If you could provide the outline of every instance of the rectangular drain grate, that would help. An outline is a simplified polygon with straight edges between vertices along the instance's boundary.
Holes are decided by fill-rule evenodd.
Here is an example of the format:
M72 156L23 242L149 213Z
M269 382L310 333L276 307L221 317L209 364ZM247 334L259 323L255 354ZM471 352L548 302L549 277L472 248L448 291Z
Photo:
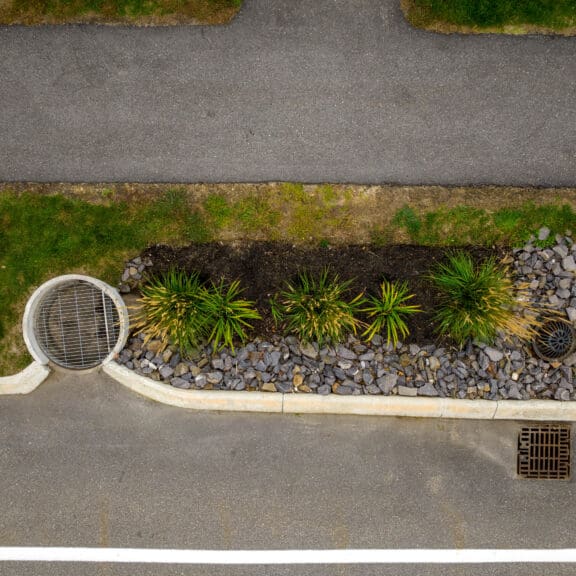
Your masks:
M569 424L545 424L525 427L521 429L518 440L517 472L520 477L532 479L546 479L569 480L571 469L571 428Z

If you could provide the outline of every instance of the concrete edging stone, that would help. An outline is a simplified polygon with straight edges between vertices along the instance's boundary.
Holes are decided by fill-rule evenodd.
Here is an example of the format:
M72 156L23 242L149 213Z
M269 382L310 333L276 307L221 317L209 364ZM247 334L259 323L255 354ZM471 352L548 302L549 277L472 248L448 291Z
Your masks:
M539 400L524 401L520 400L466 400L443 398L388 396L322 396L310 394L291 394L256 392L187 390L174 388L141 375L111 360L102 366L102 370L115 380L133 391L148 398L168 405L197 410L285 413L369 415L461 419L560 421L576 421L576 402L567 402Z
M0 377L0 395L27 394L36 389L49 375L51 371L48 365L38 362L32 362L29 366L17 374L5 377Z
M260 412L275 412L279 413L283 411L283 395L263 392L246 393L227 391L194 391L175 388L138 374L114 361L103 363L102 369L105 373L129 389L150 399L169 405L197 410Z

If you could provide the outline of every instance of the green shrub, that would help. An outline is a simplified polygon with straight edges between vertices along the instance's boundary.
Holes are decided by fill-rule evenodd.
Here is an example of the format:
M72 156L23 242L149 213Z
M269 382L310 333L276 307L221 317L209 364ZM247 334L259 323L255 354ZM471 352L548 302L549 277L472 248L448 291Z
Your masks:
M167 273L154 278L147 284L142 287L142 294L139 304L135 309L135 322L133 327L136 333L145 333L145 343L152 339L159 339L163 342L162 349L171 342L178 346L184 355L200 344L206 333L207 325L207 317L203 307L205 290L197 274L189 275L180 271L171 270Z
M134 329L136 333L145 333L145 343L152 339L161 339L163 349L170 343L176 344L185 355L206 340L212 343L215 350L228 346L234 350L233 342L236 337L242 341L246 340L246 328L251 327L249 320L259 319L260 315L252 307L252 302L238 298L241 293L240 283L236 280L227 286L223 281L206 286L201 282L198 273L188 274L173 270L154 279L142 288L142 296L136 309Z
M224 280L217 284L212 283L211 287L203 291L202 299L202 308L205 315L209 333L207 338L213 345L215 351L226 346L234 350L233 342L236 337L243 342L247 339L246 329L252 327L249 321L260 319L260 315L253 307L253 302L239 298L242 291L239 281L233 281L230 285L225 285Z
M471 338L487 343L491 343L499 332L507 336L515 336L525 340L535 335L536 314L528 301L518 297L517 292L505 268L493 258L477 264L468 253L456 252L448 256L448 261L437 265L429 277L440 293L442 302L435 316L440 334L452 337L458 345L462 346Z
M388 344L397 345L399 337L406 337L410 333L404 318L420 311L420 306L406 303L415 296L408 293L408 286L406 282L399 283L384 281L381 285L381 293L379 297L367 296L366 305L361 311L366 313L371 322L364 332L363 337L370 341L377 334L385 332Z
M271 302L273 316L277 323L282 323L287 333L294 334L304 342L317 342L321 345L327 342L335 343L341 341L347 333L356 333L360 323L356 317L364 298L361 293L349 301L346 297L351 281L340 281L337 275L330 277L329 271L326 269L316 278L307 273L301 273L296 283L287 282L286 287Z

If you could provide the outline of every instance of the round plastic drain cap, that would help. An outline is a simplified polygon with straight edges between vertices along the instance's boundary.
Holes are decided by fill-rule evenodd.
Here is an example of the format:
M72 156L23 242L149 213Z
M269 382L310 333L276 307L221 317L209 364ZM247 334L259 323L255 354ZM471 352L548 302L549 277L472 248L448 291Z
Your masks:
M29 351L35 360L42 364L51 363L59 367L75 370L86 370L99 366L115 356L125 345L129 331L129 320L127 308L118 292L113 288L99 280L84 275L65 275L53 279L43 284L33 293L26 306L23 322L24 338Z

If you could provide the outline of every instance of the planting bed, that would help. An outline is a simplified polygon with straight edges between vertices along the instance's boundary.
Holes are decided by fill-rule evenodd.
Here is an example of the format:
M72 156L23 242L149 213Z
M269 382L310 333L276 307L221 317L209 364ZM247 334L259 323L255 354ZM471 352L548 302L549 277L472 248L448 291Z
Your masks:
M208 243L179 248L153 246L128 265L122 279L122 292L136 287L142 276L174 269L199 272L206 278L231 280L239 279L245 288L244 297L255 301L263 319L254 326L253 340L232 354L227 350L214 354L209 346L197 350L187 359L181 358L178 350L171 347L162 352L160 342L152 341L144 346L142 337L133 337L118 359L120 363L140 373L180 388L277 391L285 393L390 394L450 397L457 398L516 399L547 398L561 400L576 399L573 384L574 353L562 361L548 362L536 357L530 344L506 343L500 339L490 345L470 343L461 350L435 336L432 318L438 298L426 277L432 266L446 255L446 250L416 246L360 246L305 248L276 243L252 243L232 244ZM423 312L407 318L411 335L394 349L377 336L368 344L354 338L335 346L320 347L315 344L303 344L293 337L281 337L274 328L268 304L268 299L301 271L319 273L326 265L343 280L352 279L351 297L361 291L376 293L381 280L406 280ZM529 283L532 301L556 310L572 321L576 318L575 244L569 235L556 238L549 248L539 248L534 240L518 250L469 249L478 260L492 255L508 258L517 282ZM547 242L547 229L539 233L540 242Z
M198 244L177 248L161 245L152 247L142 253L142 257L153 264L148 273L166 272L172 268L189 272L197 271L205 278L232 280L239 279L245 290L242 296L255 302L263 320L254 323L254 335L263 338L269 338L277 332L270 313L269 298L284 287L285 280L294 280L299 272L306 271L314 275L320 274L326 266L342 280L352 280L350 295L355 295L363 291L377 295L382 280L406 280L415 302L421 305L423 312L409 318L410 335L406 341L428 344L438 341L429 318L437 303L437 298L428 281L424 277L433 265L444 257L448 250L443 248L403 245L393 245L381 247L369 245L303 248L284 243L253 242L249 243L214 243ZM503 255L505 251L482 248L470 248L471 252L478 258Z

